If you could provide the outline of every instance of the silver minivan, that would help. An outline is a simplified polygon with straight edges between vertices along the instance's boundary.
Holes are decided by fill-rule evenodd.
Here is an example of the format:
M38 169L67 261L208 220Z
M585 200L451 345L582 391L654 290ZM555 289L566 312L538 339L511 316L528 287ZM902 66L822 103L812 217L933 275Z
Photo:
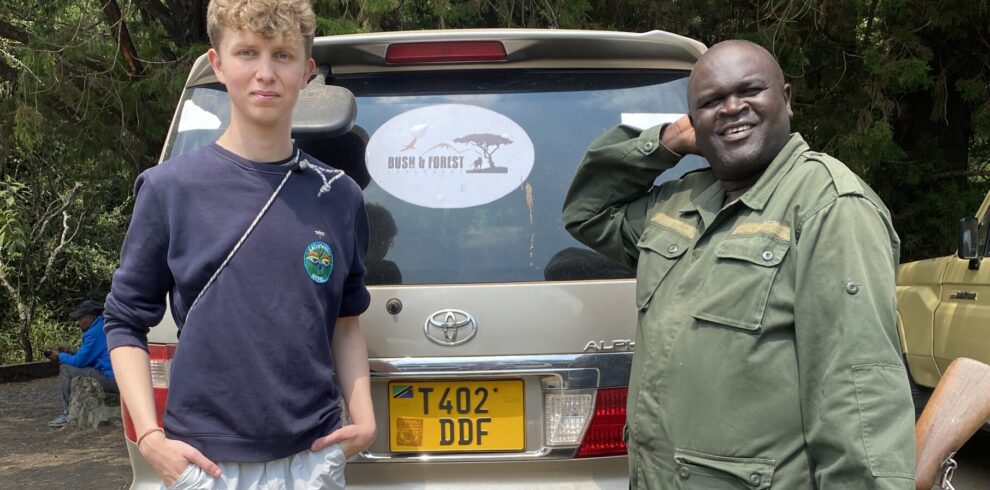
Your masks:
M561 221L561 206L575 169L590 141L620 122L646 128L686 113L686 83L690 69L706 48L701 43L667 32L630 33L587 31L502 29L393 32L316 38L313 55L328 84L353 92L356 117L332 131L318 132L302 125L293 131L298 145L321 160L348 173L363 187L372 230L366 262L372 302L361 321L368 345L379 437L371 448L349 461L346 475L349 488L499 488L624 489L628 487L624 436L626 394L635 336L634 271L591 251L566 234ZM161 158L168 159L216 139L229 122L229 99L203 56L195 63L182 94ZM177 333L169 314L150 334L153 381L160 418L164 409ZM125 428L136 488L158 488L160 481L134 445L135 432L124 406ZM333 110L334 105L308 104L304 95L299 110ZM688 159L668 174L704 164L699 159Z

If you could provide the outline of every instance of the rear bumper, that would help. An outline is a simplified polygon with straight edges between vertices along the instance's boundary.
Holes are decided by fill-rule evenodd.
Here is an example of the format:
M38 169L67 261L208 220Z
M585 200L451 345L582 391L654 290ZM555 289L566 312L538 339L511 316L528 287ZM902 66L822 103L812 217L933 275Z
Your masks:
M626 490L629 486L627 457L613 457L570 460L470 463L391 463L351 464L346 468L347 489L457 489L555 489L583 489Z
M465 488L478 489L607 490L624 490L628 488L627 457L614 457L562 460L477 463L400 462L351 463L346 467L347 489L386 489L461 490ZM132 442L127 441L127 447L134 473L131 490L159 490L161 483L156 474Z

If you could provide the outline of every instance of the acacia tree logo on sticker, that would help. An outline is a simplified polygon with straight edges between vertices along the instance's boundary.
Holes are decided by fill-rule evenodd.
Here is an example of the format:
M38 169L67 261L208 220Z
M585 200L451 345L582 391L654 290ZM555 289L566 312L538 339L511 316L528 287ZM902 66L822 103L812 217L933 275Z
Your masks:
M409 203L431 208L466 208L490 203L520 187L527 179L534 163L534 145L524 129L506 116L482 107L460 104L441 104L414 109L395 116L380 127L369 140L366 157L369 173L378 185L388 193Z

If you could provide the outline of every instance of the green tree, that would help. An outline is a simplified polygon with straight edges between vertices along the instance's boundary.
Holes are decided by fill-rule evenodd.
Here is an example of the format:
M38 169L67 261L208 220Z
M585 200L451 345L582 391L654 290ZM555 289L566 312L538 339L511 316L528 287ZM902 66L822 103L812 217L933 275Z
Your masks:
M100 298L107 290L129 214L131 184L138 173L156 163L189 64L205 49L205 2L122 2L118 0L0 0L0 148L0 183L7 198L2 201L8 233L0 243L0 295L7 310L0 317L0 337L9 339L14 330L22 353L12 359L33 359L35 346L31 335L46 337L44 329L58 329L38 323L63 318L66 308L84 298ZM0 351L0 363L11 359Z
M64 319L64 312L84 298L100 299L109 287L110 276L116 267L117 255L130 200L116 188L124 178L118 174L105 179L102 173L85 170L96 166L93 162L59 161L62 150L58 145L32 150L15 147L8 152L5 166L7 173L0 185L0 296L12 311L6 322L0 323L0 337L16 337L21 354L18 358L31 361L40 348L34 337L51 338L44 332L46 319ZM121 202L113 202L121 193Z
M0 185L0 286L4 289L16 310L20 328L20 340L27 362L33 361L31 330L42 291L50 280L59 273L57 265L66 245L75 238L79 230L78 219L73 219L69 212L73 200L79 190L80 184L67 188L60 186L41 188L32 188L9 178Z

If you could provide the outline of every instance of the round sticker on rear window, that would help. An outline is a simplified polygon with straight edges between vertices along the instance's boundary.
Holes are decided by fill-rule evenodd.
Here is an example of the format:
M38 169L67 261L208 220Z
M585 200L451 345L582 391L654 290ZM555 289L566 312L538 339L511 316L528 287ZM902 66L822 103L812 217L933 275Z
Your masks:
M442 104L414 109L395 116L380 127L369 140L366 157L369 173L378 185L390 194L409 203L431 208L463 208L481 205L497 200L522 185L531 172L534 162L534 148L531 140L522 128L506 116L481 107L459 104Z

